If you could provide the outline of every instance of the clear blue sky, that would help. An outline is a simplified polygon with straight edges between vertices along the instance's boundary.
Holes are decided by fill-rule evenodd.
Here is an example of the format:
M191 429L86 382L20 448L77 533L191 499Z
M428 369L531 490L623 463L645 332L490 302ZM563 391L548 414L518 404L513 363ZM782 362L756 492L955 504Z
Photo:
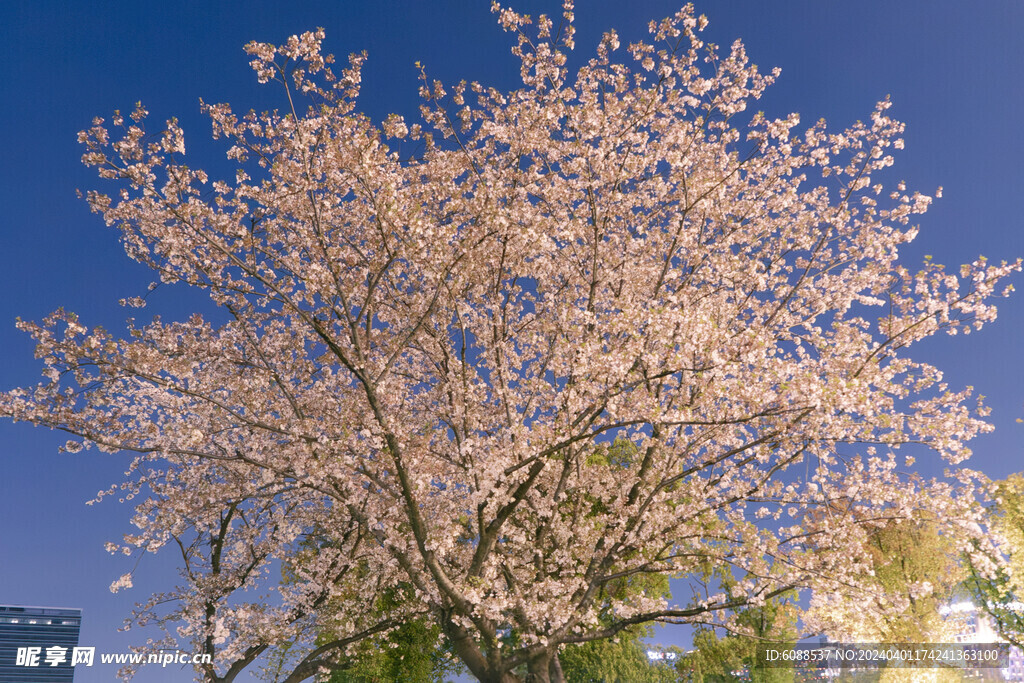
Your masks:
M222 157L222 149L208 141L209 125L199 113L198 101L229 101L238 109L280 107L277 90L257 85L241 48L250 39L273 42L320 25L327 30L326 48L339 55L368 50L361 108L378 121L390 112L416 115L416 60L442 81L477 80L508 89L519 72L507 38L494 23L487 0L429 2L369 0L134 3L64 0L8 0L0 5L0 204L0 288L0 389L36 382L39 374L28 339L14 330L14 318L39 319L60 305L79 313L85 322L119 329L128 313L115 302L142 293L152 277L122 254L115 231L105 228L74 193L97 186L94 174L80 165L75 134L93 118L142 100L156 122L177 115L187 132L190 162L200 167ZM921 236L905 257L910 266L927 254L954 267L981 254L996 260L1024 256L1021 207L1024 196L1024 79L1024 4L1017 0L955 1L721 0L696 6L710 18L709 39L725 45L740 36L761 68L782 67L782 76L758 106L772 116L798 111L806 124L823 117L837 127L868 116L875 101L891 94L893 116L907 122L906 150L897 157L896 175L927 194L944 185L944 196L921 221ZM102 544L128 531L129 507L110 502L88 508L83 503L120 476L126 462L121 455L56 453L59 435L3 422L0 426L0 603L83 607L82 644L113 652L145 639L141 633L115 633L132 602L175 579L172 555L142 558L134 590L112 596L106 587L135 561L106 555ZM1023 449L1024 369L1019 343L1024 331L1024 291L1001 306L1000 320L976 336L929 341L916 354L941 366L953 387L969 384L988 397L996 432L976 441L973 466L996 478L1024 469ZM661 1L593 0L578 8L577 59L588 58L601 30L615 26L625 42L643 35L647 20L674 12L677 4ZM160 288L145 311L180 318L203 299L172 288ZM78 683L113 680L114 668L98 666L78 672ZM142 683L188 679L179 671L151 670L136 678ZM526 11L558 13L559 2L513 4Z

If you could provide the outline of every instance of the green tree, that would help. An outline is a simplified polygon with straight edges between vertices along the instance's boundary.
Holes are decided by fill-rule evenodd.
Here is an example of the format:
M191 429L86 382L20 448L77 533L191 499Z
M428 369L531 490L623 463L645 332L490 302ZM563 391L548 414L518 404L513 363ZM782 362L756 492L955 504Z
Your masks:
M676 669L683 678L698 683L715 683L748 679L760 683L788 683L794 680L793 668L770 668L766 659L766 649L789 649L798 638L796 626L798 611L790 592L767 599L761 605L754 605L737 610L736 626L738 630L721 638L710 628L698 629L693 638L694 650L678 661ZM719 585L728 592L734 590L737 580L730 575L716 575Z
M866 594L860 598L843 599L833 595L819 597L811 611L832 611L838 631L828 634L840 640L905 643L944 642L952 640L953 627L942 614L941 608L948 603L965 577L959 551L942 520L919 512L910 517L887 517L884 511L856 511L863 521L862 528L866 533L862 546L863 554L858 560L866 563L870 571L863 574L860 582ZM960 671L886 668L873 679L883 683L949 683L961 680Z
M678 680L675 670L669 666L650 662L642 639L651 635L651 628L629 629L616 639L608 639L567 646L560 652L560 661L566 683L671 683Z
M454 672L454 663L445 647L440 644L441 634L439 628L422 618L415 618L384 635L375 637L361 642L348 657L347 667L334 672L326 679L328 683L440 683Z
M940 609L949 599L956 587L964 579L957 550L948 537L942 534L936 522L924 519L895 521L887 524L870 536L868 547L872 557L874 576L882 592L878 600L905 601L906 607L899 613L888 612L881 616L877 628L878 636L887 641L906 642L926 642L943 634L944 626Z
M949 640L952 633L940 610L949 600L964 576L957 549L946 535L942 534L936 522L923 519L892 521L871 535L868 545L873 561L874 576L881 591L878 601L905 601L905 608L897 612L878 610L876 631L879 641L911 643ZM879 678L879 683L953 683L961 680L960 672L952 670L884 669Z
M393 628L375 634L350 646L338 662L331 664L332 672L317 679L325 683L441 683L459 667L438 626L414 611L413 592L407 583L381 590L375 602L373 611L377 620L393 619L396 624ZM295 585L300 576L324 550L331 547L330 535L322 528L310 533L301 543L302 549L282 569L284 584ZM338 635L329 627L321 630L316 644L321 646L334 640ZM285 647L279 655L280 664L271 678L278 681L290 648ZM372 577L368 566L358 566L358 581L370 581Z
M733 636L720 637L711 629L701 629L695 633L693 640L694 650L688 653L677 664L677 670L683 679L701 683L716 683L735 679L733 672L743 669L743 654L746 639Z
M959 550L943 520L921 512L902 517L882 511L865 509L849 511L859 518L862 537L859 553L849 560L866 568L858 580L861 590L860 595L817 594L813 597L809 616L817 622L827 624L825 631L837 640L855 640L867 642L926 642L946 637L948 628L941 611L965 576L961 563Z
M774 598L762 607L754 607L743 610L738 622L751 628L750 633L734 633L720 638L712 629L701 629L694 636L693 643L695 649L680 660L676 667L681 676L696 683L715 683L738 680L750 680L759 683L791 683L794 679L793 668L770 668L765 659L766 649L789 649L796 640L796 610L791 604Z
M650 625L636 625L622 630L615 637L567 645L558 653L565 683L667 683L678 679L672 667L650 663L643 640L654 634ZM638 576L620 578L610 582L602 589L600 621L607 626L613 623L611 612L613 601L628 600L630 595L670 596L669 579L664 575L642 574ZM616 439L610 446L599 445L587 461L587 466L595 468L607 468L610 476L634 466L640 452L635 443L625 439ZM594 516L602 512L599 501L593 500Z
M964 584L977 605L991 617L999 634L1009 642L1019 647L1024 647L1024 612L1019 608L1024 595L1024 474L1019 473L995 483L996 504L989 512L989 527L1005 540L1002 551L982 552L980 547L975 547L976 553L967 555L965 564L968 576ZM1002 558L995 557L996 552L1001 552ZM1005 564L1000 564L999 559L1005 560Z

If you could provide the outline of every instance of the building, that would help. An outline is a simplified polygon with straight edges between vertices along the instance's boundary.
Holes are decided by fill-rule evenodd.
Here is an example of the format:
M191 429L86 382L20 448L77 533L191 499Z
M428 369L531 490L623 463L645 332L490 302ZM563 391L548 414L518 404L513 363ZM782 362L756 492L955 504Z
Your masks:
M73 681L74 670L72 664L75 648L78 644L81 619L81 609L0 605L0 683L67 683Z
M957 643L987 643L1004 642L999 636L990 618L981 610L970 602L964 601L950 604L939 611L954 627L955 634L952 640ZM1010 647L1007 666L1001 670L1003 680L1019 682L1024 681L1024 653L1019 648ZM1016 609L1020 608L1019 603L1015 603Z

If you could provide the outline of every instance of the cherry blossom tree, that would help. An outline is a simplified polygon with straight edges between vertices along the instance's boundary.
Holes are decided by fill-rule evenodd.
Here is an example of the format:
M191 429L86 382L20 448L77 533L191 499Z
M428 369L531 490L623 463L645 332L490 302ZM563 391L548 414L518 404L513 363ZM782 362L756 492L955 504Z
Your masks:
M59 310L38 324L23 322L45 367L43 383L3 394L0 415L70 432L69 450L90 447L136 454L122 496L141 499L125 552L178 548L183 560L182 585L150 601L139 614L216 656L204 679L225 682L277 645L290 682L332 665L345 647L416 615L436 623L466 667L483 682L561 681L558 649L655 622L735 625L735 612L795 589L864 596L868 514L943 519L957 543L985 542L976 495L983 477L961 467L970 438L990 428L968 390L949 389L939 370L906 355L915 342L939 333L966 334L996 318L991 299L1021 262L992 265L981 258L952 273L929 261L913 273L898 260L932 198L893 181L889 168L903 129L881 101L864 121L838 132L748 110L777 76L751 65L739 41L724 52L700 39L706 21L689 6L650 27L650 39L623 47L615 31L606 33L592 58L570 72L574 8L566 1L560 22L493 6L521 64L522 87L510 92L465 82L447 87L422 73L420 123L393 114L378 126L357 110L362 54L337 71L321 49L322 31L247 46L258 79L282 87L282 111L237 115L228 104L203 105L235 171L221 180L187 162L184 132L175 120L151 134L142 107L81 132L85 160L114 189L88 193L89 206L122 234L125 251L170 283L207 292L215 311L179 322L132 323L121 337ZM729 571L738 579L681 607L643 585L649 574L685 578ZM944 480L914 477L908 444L951 467ZM379 596L398 592L400 609L381 611Z

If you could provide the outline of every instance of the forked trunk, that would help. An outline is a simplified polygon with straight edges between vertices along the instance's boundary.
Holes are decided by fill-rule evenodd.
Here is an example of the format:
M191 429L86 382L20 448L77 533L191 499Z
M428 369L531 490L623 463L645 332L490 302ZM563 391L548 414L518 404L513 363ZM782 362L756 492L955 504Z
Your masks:
M531 661L528 666L528 672L524 683L564 683L564 678L557 652L555 651Z

